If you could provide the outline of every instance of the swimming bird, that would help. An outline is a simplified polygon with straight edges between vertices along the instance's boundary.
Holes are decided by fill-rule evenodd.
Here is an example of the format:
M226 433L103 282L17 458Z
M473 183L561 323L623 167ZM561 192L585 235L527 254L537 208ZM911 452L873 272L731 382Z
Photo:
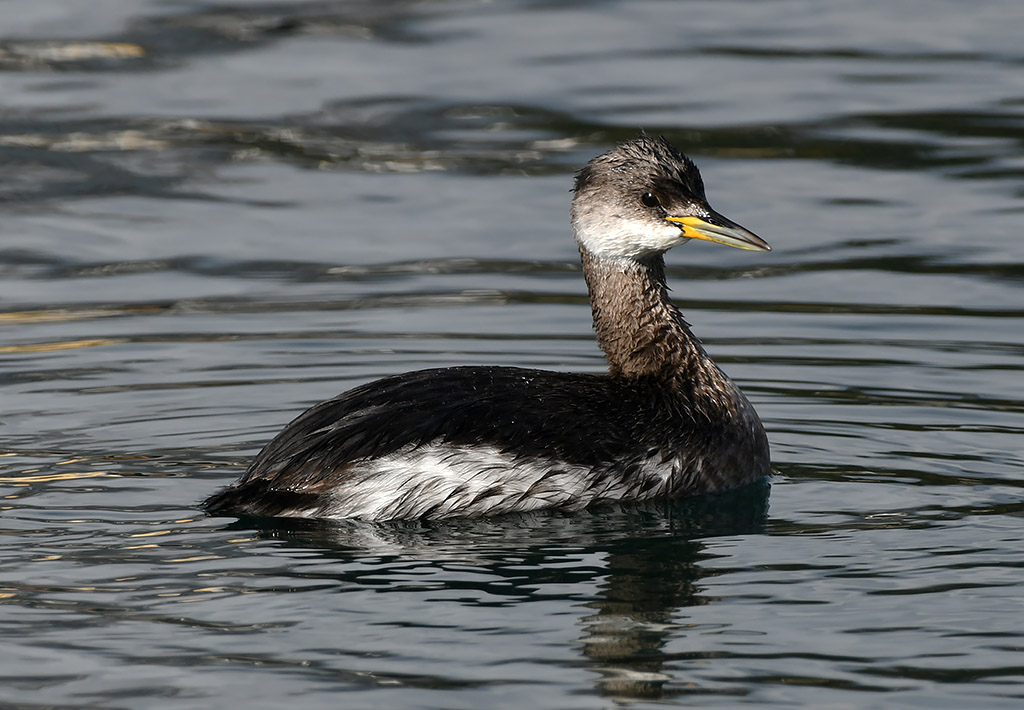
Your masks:
M311 407L289 424L259 453L239 481L204 501L208 511L243 515L382 520L479 516L553 508L578 510L613 501L637 501L709 494L754 482L769 474L769 444L757 413L736 385L714 364L667 295L664 252L695 238L747 250L771 251L767 242L710 208L697 166L663 138L642 134L589 161L576 175L570 221L580 253L598 342L609 362L608 374L559 372L511 367L467 366L423 370L387 377L356 388Z

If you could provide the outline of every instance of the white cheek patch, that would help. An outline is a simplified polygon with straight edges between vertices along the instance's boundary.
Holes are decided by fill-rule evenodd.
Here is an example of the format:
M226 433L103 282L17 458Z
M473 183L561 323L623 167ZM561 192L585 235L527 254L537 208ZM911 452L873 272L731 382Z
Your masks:
M688 241L679 227L668 222L657 222L633 220L625 218L611 218L600 223L597 228L579 221L574 225L577 239L585 249L596 256L608 258L637 258L653 252L662 252Z

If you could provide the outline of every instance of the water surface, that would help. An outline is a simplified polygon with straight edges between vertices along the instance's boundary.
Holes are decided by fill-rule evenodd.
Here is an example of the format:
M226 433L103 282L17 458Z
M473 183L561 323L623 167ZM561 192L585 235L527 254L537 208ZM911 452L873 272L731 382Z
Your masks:
M1024 701L1022 490L1024 326L1022 6L1003 0L822 5L799 0L712 2L89 2L16 2L9 4L0 40L0 496L0 641L4 654L0 694L11 707L191 708L212 703L253 707L539 707L680 706L1016 708ZM760 255L693 243L668 255L672 293L708 349L751 398L770 432L775 474L771 486L706 500L468 522L326 525L204 517L196 502L237 476L266 439L308 404L376 377L422 367L485 363L598 372L604 368L566 218L573 170L640 128L666 135L699 162L714 207L770 240L776 251Z

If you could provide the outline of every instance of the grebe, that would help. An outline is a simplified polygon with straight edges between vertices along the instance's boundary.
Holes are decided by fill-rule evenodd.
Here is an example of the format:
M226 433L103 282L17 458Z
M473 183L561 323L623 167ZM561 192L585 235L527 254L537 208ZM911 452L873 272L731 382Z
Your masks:
M247 515L382 520L486 515L551 508L582 509L601 503L708 494L751 483L769 474L769 445L760 419L741 391L711 360L666 294L664 251L695 238L748 250L771 251L768 243L709 208L697 166L663 138L641 135L591 160L576 176L570 217L589 292L597 339L611 366L607 375L557 372L509 367L455 367L417 371L376 380L313 406L285 427L259 454L239 481L204 501L208 511Z

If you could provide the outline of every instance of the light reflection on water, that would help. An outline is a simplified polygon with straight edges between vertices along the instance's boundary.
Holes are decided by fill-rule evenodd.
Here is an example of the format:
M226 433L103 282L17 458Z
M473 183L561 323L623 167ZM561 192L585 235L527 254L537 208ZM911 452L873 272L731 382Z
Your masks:
M325 3L181 8L138 2L89 10L17 2L0 45L6 111L0 115L0 334L0 557L4 700L19 705L193 707L211 699L255 706L478 707L508 702L539 707L605 707L609 699L699 705L1016 707L1022 699L1021 633L1013 627L1021 594L1021 371L1020 100L1017 4L987 1L965 10L907 0L884 7L817 8L779 0L766 3L620 3ZM471 363L602 371L566 215L573 169L640 126L666 134L698 160L714 207L766 237L777 251L759 256L691 244L668 257L672 293L718 362L743 386L767 424L776 475L771 487L703 501L438 524L326 525L204 518L195 502L238 475L258 446L310 402L382 375L424 367Z

